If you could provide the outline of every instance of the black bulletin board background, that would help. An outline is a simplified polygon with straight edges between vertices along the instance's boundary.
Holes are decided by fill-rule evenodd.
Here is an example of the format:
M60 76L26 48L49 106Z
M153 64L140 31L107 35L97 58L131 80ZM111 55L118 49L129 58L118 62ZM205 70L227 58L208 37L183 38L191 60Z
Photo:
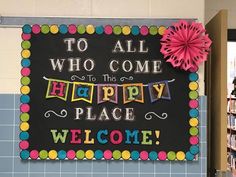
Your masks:
M98 149L103 150L110 149L127 150L168 151L182 151L187 152L190 146L189 139L189 108L188 86L189 82L188 77L189 73L175 69L163 59L163 55L160 52L160 35L149 35L145 36L139 35L135 36L131 35L123 36L125 35L85 34L58 34L55 35L51 34L33 34L30 40L31 44L31 66L30 85L31 91L29 95L31 99L30 104L30 119L29 121L30 127L29 131L30 135L29 141L30 145L29 150L43 150L41 149L49 150L53 149L58 150L76 150L80 149L87 150L89 149L94 150ZM133 102L123 105L122 88L119 87L118 105L111 103L107 103L97 104L97 92L95 87L92 104L81 101L77 102L71 102L72 84L70 85L67 102L56 98L46 99L46 94L48 81L44 80L43 76L50 78L65 80L71 81L71 75L83 75L92 74L97 77L96 83L105 83L102 79L101 75L106 73L118 77L133 75L134 80L130 81L125 81L124 83L141 83L146 84L158 81L175 79L175 82L169 83L169 87L171 96L171 100L162 100L152 103L149 96L148 87L144 87L144 103ZM65 144L60 143L54 144L50 130L53 129L88 129L92 130L92 137L96 137L95 133L101 129L108 129L108 131L116 129L123 131L126 129L133 130L160 130L159 145L131 145L122 144L118 145L113 145L109 143L104 145L99 144L96 139L94 145L78 144L70 144L70 133ZM78 120L74 120L75 114L74 108L92 106L95 114L99 114L102 108L105 107L109 110L115 107L125 108L126 107L134 107L136 118L134 122L129 122L121 120L117 122L113 120L106 122ZM122 61L127 60L162 60L162 74L138 74L121 72L117 73L112 73L109 69L109 60L116 59ZM72 57L79 57L82 61L88 58L92 58L96 63L95 69L91 72L85 72L85 70L78 72L68 72L68 64L65 60L65 69L61 72L52 70L49 58L69 58ZM146 40L145 45L149 48L149 52L144 54L136 53L121 53L115 54L111 52L115 44L118 39L123 41L132 39L134 44L138 44L138 40ZM80 54L76 48L75 44L72 53L66 52L66 46L62 40L69 37L77 39L82 37L88 39L88 50ZM49 118L44 118L44 113L50 109L59 112L65 108L68 112L67 118L60 118L53 116ZM160 115L165 112L169 115L164 121L157 118L147 121L144 117L145 113L153 111ZM118 81L117 84L123 84Z

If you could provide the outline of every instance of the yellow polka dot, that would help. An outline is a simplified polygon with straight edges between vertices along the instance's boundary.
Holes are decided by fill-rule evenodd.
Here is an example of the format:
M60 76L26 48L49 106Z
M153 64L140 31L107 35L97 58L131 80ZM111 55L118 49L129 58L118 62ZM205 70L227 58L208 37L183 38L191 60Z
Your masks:
M53 150L50 150L48 154L48 157L53 160L57 158L57 151Z
M190 82L189 85L190 90L197 90L198 88L198 83L196 82Z
M30 91L30 87L28 86L22 86L21 89L21 93L24 94L28 94Z
M31 54L32 53L28 50L22 50L21 54L23 58L29 58Z
M95 29L93 25L87 25L86 28L86 32L89 34L93 34L95 31Z
M130 157L130 152L128 150L124 150L122 153L122 157L124 160L128 160Z
M196 118L192 118L189 120L189 124L193 127L198 125L198 119Z
M92 159L94 156L94 152L91 150L87 150L85 153L85 157L88 159Z
M51 25L50 27L50 31L53 35L54 34L58 33L59 29L57 25Z
M129 35L131 31L130 27L128 26L123 26L122 31L123 34L125 35Z
M162 26L160 26L158 30L158 33L161 35L163 35L166 29L166 27Z
M177 152L176 156L178 160L184 160L185 158L185 153L181 151Z
M23 131L27 131L29 128L29 124L26 122L22 122L20 125L20 129Z

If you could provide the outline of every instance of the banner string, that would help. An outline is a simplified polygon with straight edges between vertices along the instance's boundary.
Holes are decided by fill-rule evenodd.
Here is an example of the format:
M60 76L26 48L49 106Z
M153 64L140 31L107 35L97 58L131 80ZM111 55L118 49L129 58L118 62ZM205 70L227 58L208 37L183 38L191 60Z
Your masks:
M73 84L75 82L76 82L76 81L71 82L72 81L68 81L57 79L48 78L44 76L43 75L43 79L48 81L51 80L57 80L64 81L68 83ZM172 79L170 80L164 80L167 81L169 83L176 81L174 80L176 79ZM124 85L120 84L117 84L118 87L122 87ZM149 85L147 84L143 84L144 87L147 87ZM98 84L94 84L94 86L100 85ZM112 83L108 83L108 85L110 84ZM79 81L77 82L82 82L81 81ZM82 83L83 82L84 82L83 80ZM86 81L85 83L87 83Z

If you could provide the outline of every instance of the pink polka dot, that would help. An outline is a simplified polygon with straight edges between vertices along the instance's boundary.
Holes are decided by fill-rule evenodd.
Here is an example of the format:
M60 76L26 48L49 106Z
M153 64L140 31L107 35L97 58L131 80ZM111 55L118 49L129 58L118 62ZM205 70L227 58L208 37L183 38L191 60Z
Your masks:
M147 160L148 158L148 152L146 151L141 151L140 154L140 158L143 160Z
M30 108L31 107L27 104L21 104L20 108L21 112L29 112Z
M197 108L198 106L198 101L196 100L190 100L189 103L189 107L192 108Z
M105 26L104 30L105 34L109 34L108 35L112 34L113 30L111 25L106 25L108 26Z
M76 155L74 150L69 150L67 153L67 158L73 160L74 159Z
M104 153L104 158L107 159L111 159L112 157L112 152L109 150L105 150Z
M39 155L38 151L36 150L32 150L30 153L31 160L32 159L37 159Z
M158 154L159 161L160 160L166 160L166 158L167 156L165 151L160 151Z
M199 140L197 136L191 136L189 140L189 141L191 145L195 145L198 144Z
M22 68L21 72L22 76L29 76L31 71L30 70L29 68Z
M36 24L32 26L32 31L35 35L36 34L40 33L41 29L39 25L37 24Z
M22 36L22 39L27 41L28 40L31 38L31 34L28 34L22 33L21 38Z
M140 33L143 35L147 35L149 32L149 30L147 26L142 26L140 29Z
M198 70L198 66L195 66L191 68L188 70L191 72L197 72Z
M26 149L30 146L29 145L28 141L21 141L19 144L20 149Z
M75 34L77 31L76 25L72 24L70 26L69 24L68 30L70 34Z

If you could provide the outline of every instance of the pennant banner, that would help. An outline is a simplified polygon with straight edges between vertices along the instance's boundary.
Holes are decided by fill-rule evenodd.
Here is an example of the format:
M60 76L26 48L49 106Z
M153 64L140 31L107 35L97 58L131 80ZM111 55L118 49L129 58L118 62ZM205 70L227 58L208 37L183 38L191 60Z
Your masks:
M48 87L46 95L46 98L53 98L55 97L66 101L69 89L69 84L73 84L72 95L71 102L80 101L84 101L90 103L94 102L93 101L94 87L97 86L97 102L98 104L102 103L107 102L118 104L118 87L122 87L123 95L123 103L126 104L131 102L135 102L144 103L144 87L148 87L151 102L157 101L161 99L165 99L169 100L171 99L170 92L168 84L169 80L150 83L146 85L142 83L131 83L119 85L117 84L98 84L82 82L73 82L61 80L52 79L48 79Z

